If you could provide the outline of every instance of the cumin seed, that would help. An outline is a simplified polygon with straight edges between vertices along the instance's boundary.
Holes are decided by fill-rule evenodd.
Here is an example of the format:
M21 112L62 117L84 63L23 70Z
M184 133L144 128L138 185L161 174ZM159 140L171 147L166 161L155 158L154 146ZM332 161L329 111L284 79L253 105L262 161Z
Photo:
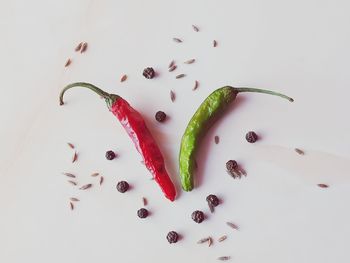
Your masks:
M213 40L213 47L217 47L217 41L215 40Z
M174 91L171 90L170 93L170 97L172 102L174 102L176 98L176 96L174 92Z
M210 247L212 245L213 241L211 237L209 237L208 242L208 247Z
M227 239L227 237L228 236L225 235L221 236L218 240L218 242L221 242Z
M102 175L100 178L99 184L100 184L101 186L104 181L104 177Z
M199 28L197 26L193 25L192 26L192 27L195 32L199 32Z
M186 76L186 74L180 74L176 76L176 79L178 79L182 78Z
M64 175L71 178L76 178L76 176L74 174L65 172L65 173L62 174Z
M123 82L127 80L127 75L125 74L121 77L120 82Z
M324 188L328 188L329 186L329 185L321 183L316 185L320 186L318 187Z
M220 256L222 257L218 257L217 260L224 261L230 260L230 256Z
M209 202L208 201L208 205L211 213L214 213L214 206Z
M174 71L177 67L178 66L174 65L167 70L170 72Z
M80 53L84 53L87 49L88 47L88 43L87 42L83 42L80 52Z
M144 207L145 206L147 206L148 202L146 198L144 196L142 199Z
M74 181L70 180L68 180L69 183L75 186L78 184Z
M210 237L205 237L207 238L203 238L197 241L197 244L201 244L209 241Z
M295 148L295 153L296 151L299 155L303 155L306 153L304 151L298 148Z
M195 62L195 59L190 59L186 61L185 60L184 64L191 64Z
M70 209L73 210L74 210L74 205L71 201L70 203Z
M70 198L71 201L76 202L81 201L77 198L73 197Z
M65 64L65 67L67 67L71 64L72 60L69 58L68 58Z
M230 222L226 222L227 225L232 228L236 230L239 230L239 227L235 224Z
M67 143L70 148L73 149L76 147L71 143L67 142L69 143Z
M195 83L192 89L194 91L198 88L199 84L200 83L196 80L195 79Z
M174 67L173 66L175 65L175 61L173 60L169 63L168 68Z
M81 42L76 46L75 51L78 52L81 50L83 43L84 42Z
M173 41L177 43L182 43L183 41L181 39L177 38L173 38Z
M216 135L214 138L215 144L219 144L220 139L219 136Z
M78 158L77 152L75 151L72 159L72 163L76 162Z
M79 188L80 190L84 190L88 189L92 187L92 184L86 184Z
M91 175L92 177L96 177L100 174L97 172L93 173Z

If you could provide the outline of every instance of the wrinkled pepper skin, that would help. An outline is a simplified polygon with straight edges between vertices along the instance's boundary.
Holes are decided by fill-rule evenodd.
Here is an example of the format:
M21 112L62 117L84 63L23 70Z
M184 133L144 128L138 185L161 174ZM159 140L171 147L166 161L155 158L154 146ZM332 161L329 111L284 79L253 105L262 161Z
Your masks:
M153 137L149 131L141 115L134 109L130 106L128 102L119 97L111 107L111 111L118 119L134 143L135 147L142 156L144 163L147 168L153 175L155 180L159 185L163 191L164 194L169 200L174 201L176 194L175 188L166 170L164 160L160 150Z
M195 154L204 136L216 120L224 113L227 108L235 99L238 93L243 92L250 92L263 93L281 97L287 99L292 102L293 99L285 95L278 93L272 91L252 88L235 88L230 86L226 86L216 90L209 95L199 107L189 122L183 135L181 142L179 157L179 169L182 188L186 191L191 191L194 186L194 180L193 175L195 167Z
M67 85L60 93L60 105L64 105L63 96L66 91L74 87L81 87L89 89L95 92L99 95L104 98L109 109L117 118L119 120L133 142L138 151L142 156L146 167L152 174L156 182L158 183L164 194L169 200L174 201L176 196L176 190L166 170L165 166L164 159L158 146L152 135L148 129L140 113L131 107L127 101L117 95L107 93L95 86L89 83L82 82L78 82Z
M186 191L191 191L194 185L193 178L193 172L195 168L195 154L199 144L206 132L214 123L225 110L228 106L235 98L237 94L231 87L223 87L216 90L207 97L197 110L191 119L182 137L180 149L179 160L180 176L182 188Z

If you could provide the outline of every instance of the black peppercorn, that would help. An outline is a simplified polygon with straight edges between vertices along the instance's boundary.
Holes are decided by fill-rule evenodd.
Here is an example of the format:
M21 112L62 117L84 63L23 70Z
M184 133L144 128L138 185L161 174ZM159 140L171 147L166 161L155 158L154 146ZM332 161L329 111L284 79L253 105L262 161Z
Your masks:
M238 164L237 163L235 160L230 160L226 162L226 167L228 171L232 171L238 168Z
M107 160L113 160L116 156L116 155L113 151L109 150L111 151L107 151L105 155Z
M201 211L197 210L193 212L191 216L193 220L197 223L199 223L203 222L204 218L204 213Z
M138 210L137 213L138 217L141 218L146 218L148 215L148 210L144 208L142 208Z
M158 111L155 115L155 119L159 122L163 122L165 121L167 116L166 115L163 111Z
M167 235L167 237L166 237L169 243L172 244L170 243L175 243L177 242L179 237L177 233L178 232L172 231L170 231Z
M125 181L121 181L119 182L118 182L116 187L118 191L122 193L126 192L129 188L129 184Z
M143 76L148 79L151 79L155 77L155 72L153 68L152 67L149 67L145 68L143 72Z
M219 205L219 200L217 196L212 194L210 195L208 195L206 199L209 204L215 207Z
M246 135L246 140L250 143L255 143L258 139L258 135L253 131L249 131Z

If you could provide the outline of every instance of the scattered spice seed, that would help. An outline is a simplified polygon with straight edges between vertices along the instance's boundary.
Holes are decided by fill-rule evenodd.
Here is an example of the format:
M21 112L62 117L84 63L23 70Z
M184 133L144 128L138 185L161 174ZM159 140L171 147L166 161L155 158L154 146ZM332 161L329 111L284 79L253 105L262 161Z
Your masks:
M75 186L78 184L74 181L70 180L68 180L69 183Z
M119 192L121 193L125 193L129 188L129 184L125 181L121 181L119 182L118 182L116 187Z
M230 260L230 256L223 256L216 258L221 261L225 261Z
M138 210L137 213L138 217L142 219L147 218L149 214L148 210L144 208L142 208Z
M172 102L174 102L176 97L175 93L173 93L175 92L171 90L170 93L170 97Z
M180 74L176 76L176 79L178 79L182 78L186 76L185 74Z
M215 40L213 40L213 47L217 47L217 41Z
M214 209L215 210L213 205L212 204L208 202L208 206L210 210L211 213L214 213Z
M70 209L73 210L74 210L74 205L71 201L70 203Z
M177 242L179 238L179 237L178 233L174 231L170 231L167 235L166 237L168 241L170 244L174 243L178 243Z
M210 247L212 245L213 241L211 237L209 237L208 242L208 247Z
M157 113L156 111L155 118L158 122L163 122L165 121L167 116L165 112L161 111L158 111Z
M193 89L192 87L192 89L193 91L197 89L199 85L199 83L196 79L195 82Z
M72 159L72 163L76 162L78 157L77 152L75 151Z
M102 185L103 181L104 181L104 177L102 175L100 178L99 184Z
M142 199L144 207L145 205L146 207L148 203L146 198L144 196Z
M177 43L182 43L183 41L181 39L177 38L173 38L173 41Z
M68 58L65 64L65 67L67 67L71 64L72 60L69 58Z
M67 172L63 173L65 176L72 178L76 178L76 176L75 175L71 173L65 173Z
M83 43L84 42L81 42L76 46L75 51L78 52L81 50Z
M191 64L195 62L195 59L192 59L185 61L184 64Z
M92 184L85 184L87 185L84 185L78 189L83 190L84 190L88 189L92 187Z
M198 223L198 224L203 222L205 218L205 216L203 212L198 210L194 211L191 215L191 217L194 222Z
M83 42L80 52L81 53L83 53L87 50L88 44L87 42Z
M239 227L235 224L230 222L226 222L227 225L232 228L236 230L239 230Z
M175 65L175 61L173 60L169 63L168 68L174 67L173 66Z
M172 65L168 70L170 72L174 71L177 67L176 65Z
M207 202L211 213L214 213L214 208L219 205L220 202L217 196L212 194L211 194L207 196L206 199Z
M195 32L199 32L199 28L197 26L193 25L192 26L192 27Z
M121 77L120 82L124 82L127 78L127 75L125 74Z
M319 187L323 188L327 188L330 187L326 184L318 184Z
M304 155L305 153L305 152L298 148L295 148L295 152L296 152L301 155Z
M218 144L220 140L219 136L216 135L214 138L215 144Z
M70 148L73 149L76 147L71 143L67 143Z
M148 79L153 79L156 75L156 74L153 68L152 67L149 67L145 68L143 72L143 76Z
M91 176L94 177L98 176L100 174L97 172L93 173L92 172Z
M218 242L221 242L227 239L227 237L228 236L225 235L221 236L218 240Z
M246 137L245 137L247 141L247 142L251 143L255 143L258 139L258 135L253 131L249 131L246 135Z
M73 197L70 198L71 201L76 202L81 201L77 198Z
M236 161L234 160L230 160L226 162L226 168L229 172L230 171L234 170L238 168L238 165Z
M114 151L110 150L106 152L105 156L107 160L112 160L117 157L116 156L116 155Z
M207 238L203 238L198 241L197 240L197 244L202 244L209 241L210 239L210 237L205 237Z

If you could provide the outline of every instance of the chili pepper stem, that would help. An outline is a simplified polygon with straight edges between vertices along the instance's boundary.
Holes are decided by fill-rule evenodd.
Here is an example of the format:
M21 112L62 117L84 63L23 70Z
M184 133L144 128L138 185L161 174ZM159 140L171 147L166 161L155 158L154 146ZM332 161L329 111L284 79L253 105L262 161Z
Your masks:
M272 95L281 97L286 99L293 103L294 99L283 94L276 92L268 90L252 88L241 87L239 88L232 87L235 91L239 93L242 92L248 92L263 93Z
M114 94L110 94L106 92L92 84L83 82L77 82L68 85L64 87L60 93L59 99L60 105L63 105L64 104L63 97L65 92L70 89L74 87L80 87L87 88L93 91L99 95L104 98L109 108L111 107L111 106L119 96Z

